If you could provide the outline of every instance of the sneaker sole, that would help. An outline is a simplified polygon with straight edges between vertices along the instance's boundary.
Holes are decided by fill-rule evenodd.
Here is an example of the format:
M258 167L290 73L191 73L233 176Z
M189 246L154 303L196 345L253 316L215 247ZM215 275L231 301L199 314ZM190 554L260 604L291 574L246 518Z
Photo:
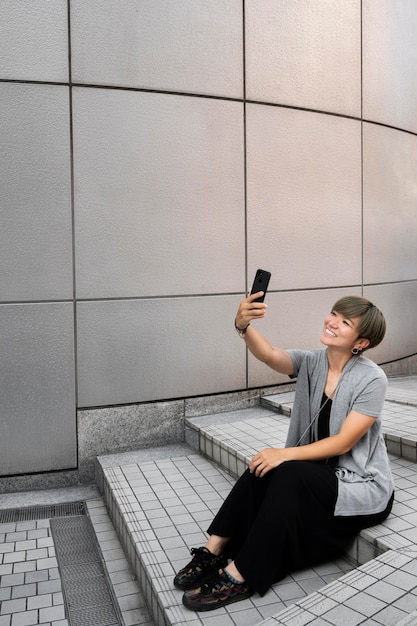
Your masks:
M204 612L218 609L233 603L245 600L252 596L255 593L249 589L248 591L237 596L225 599L224 601L220 601L215 604L205 605L207 604L201 604L197 602L190 601L184 594L182 600L185 607L193 611L200 612Z

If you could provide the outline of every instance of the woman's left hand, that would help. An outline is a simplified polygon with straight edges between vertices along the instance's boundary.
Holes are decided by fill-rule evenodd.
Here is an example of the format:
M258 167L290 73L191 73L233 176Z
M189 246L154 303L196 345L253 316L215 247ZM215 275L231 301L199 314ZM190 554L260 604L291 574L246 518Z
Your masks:
M249 467L251 473L254 473L258 477L263 477L268 472L279 465L286 460L285 455L285 448L266 448L255 455L252 460Z

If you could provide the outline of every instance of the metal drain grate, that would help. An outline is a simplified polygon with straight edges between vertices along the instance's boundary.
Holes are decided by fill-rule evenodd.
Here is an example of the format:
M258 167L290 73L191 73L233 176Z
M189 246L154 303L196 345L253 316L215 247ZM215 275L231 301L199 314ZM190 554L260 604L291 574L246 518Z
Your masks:
M36 506L24 508L0 510L0 524L43 519L51 519L57 517L62 517L78 515L85 515L85 502L76 502L74 503L69 503L40 506Z
M71 517L51 519L50 525L60 572L68 619L70 626L121 626L120 614L102 563L93 527L87 516L75 516Z

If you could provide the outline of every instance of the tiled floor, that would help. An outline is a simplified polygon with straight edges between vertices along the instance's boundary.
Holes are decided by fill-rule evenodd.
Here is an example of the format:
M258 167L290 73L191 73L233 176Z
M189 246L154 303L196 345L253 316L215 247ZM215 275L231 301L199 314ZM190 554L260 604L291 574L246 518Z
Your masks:
M65 611L61 580L50 530L50 519L0 524L0 626L69 626ZM96 494L95 498L87 499L88 510L115 595L122 615L124 626L152 626L152 622L137 583L128 564L113 527L102 499ZM73 498L76 494L81 499L92 494L82 490L69 490ZM57 490L54 496L57 502L66 498L67 490ZM45 503L45 494L40 493L37 498L32 494L38 504L41 499ZM21 494L16 494L15 504L21 500Z
M56 560L53 542L49 532L49 520L38 520L4 524L0 525L0 575L0 597L1 601L0 626L18 626L38 624L52 624L56 626L67 626L61 587L61 583Z

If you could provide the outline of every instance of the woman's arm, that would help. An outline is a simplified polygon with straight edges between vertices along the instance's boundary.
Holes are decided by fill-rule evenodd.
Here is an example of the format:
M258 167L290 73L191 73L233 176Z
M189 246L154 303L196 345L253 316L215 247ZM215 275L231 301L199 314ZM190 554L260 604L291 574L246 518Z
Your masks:
M264 476L267 472L276 467L285 461L294 460L317 461L323 460L344 454L350 451L353 447L366 433L371 428L374 423L376 418L359 413L355 411L351 411L344 422L339 433L313 443L302 446L287 448L268 448L260 452L253 457L250 466L250 471L259 477Z
M294 372L293 364L290 355L284 350L275 347L258 331L253 326L249 325L251 321L264 318L266 313L267 304L253 301L260 296L262 292L258 292L249 296L241 302L236 316L236 324L237 328L242 329L247 328L243 337L248 348L255 357L273 369L283 374L292 375Z

